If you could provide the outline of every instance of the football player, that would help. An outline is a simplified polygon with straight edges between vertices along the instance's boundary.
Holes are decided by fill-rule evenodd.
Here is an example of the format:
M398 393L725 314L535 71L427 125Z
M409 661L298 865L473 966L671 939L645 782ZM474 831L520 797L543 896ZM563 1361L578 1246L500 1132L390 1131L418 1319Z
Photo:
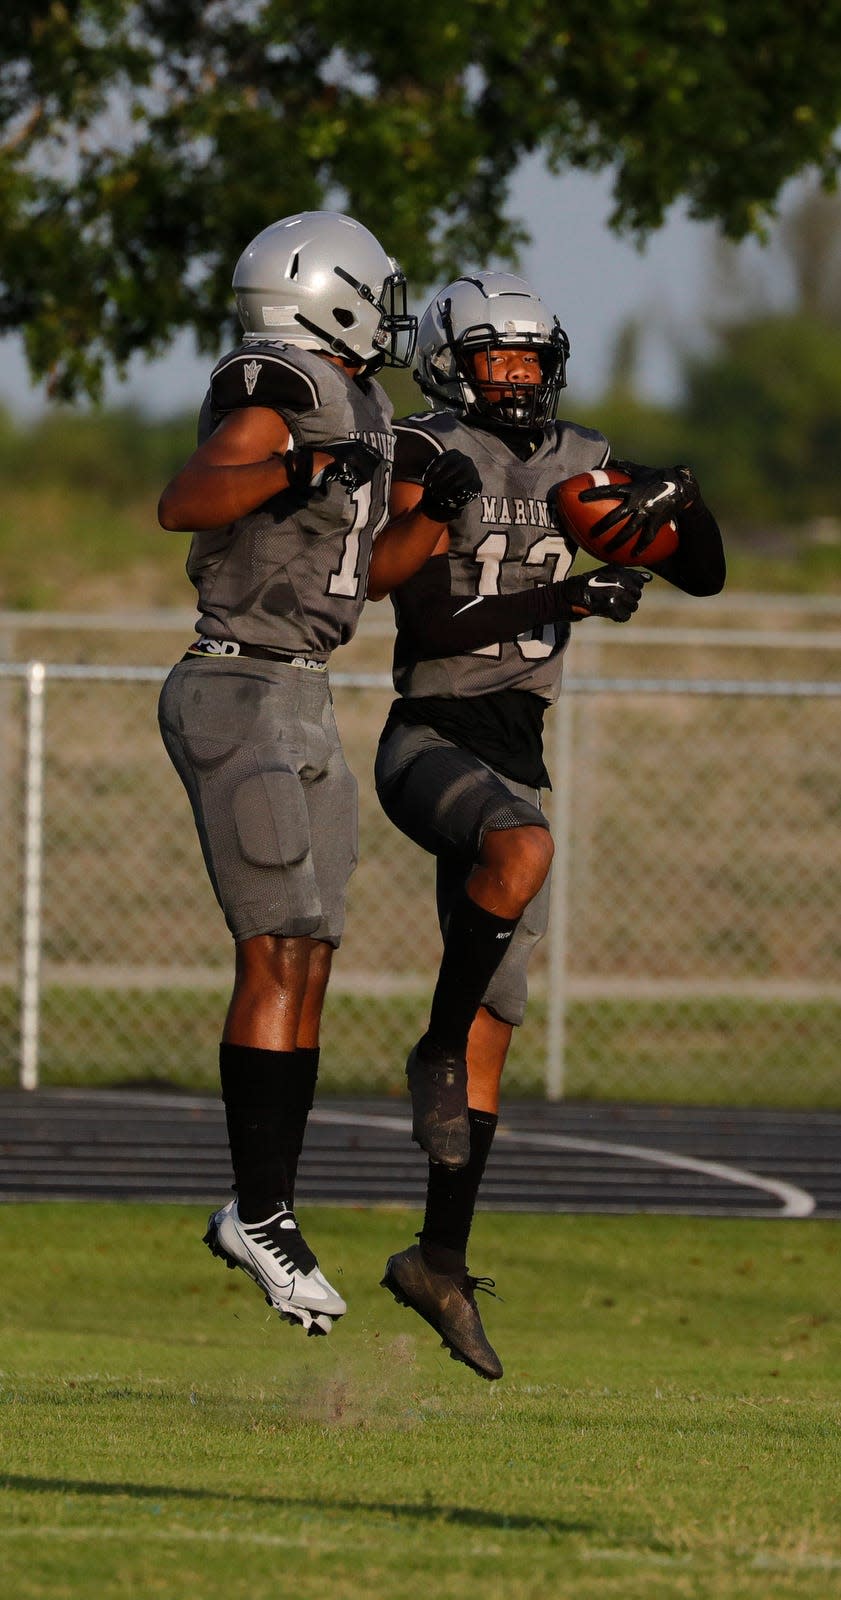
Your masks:
M160 496L159 519L164 528L193 532L186 570L197 590L197 637L165 681L158 708L163 741L190 799L208 874L236 945L235 978L220 1049L220 1070L236 1197L211 1215L205 1240L213 1253L252 1276L282 1318L324 1335L347 1309L303 1237L294 1212L295 1176L318 1071L320 1015L332 957L342 935L345 889L356 860L356 783L345 762L334 722L327 658L354 633L363 603L372 541L386 518L393 453L390 401L374 375L383 364L408 365L413 355L417 319L407 314L405 278L374 236L351 217L324 211L285 217L263 230L243 251L232 278L244 339L215 366L201 411L198 447Z
M549 783L542 752L543 713L559 694L563 657L572 625L592 615L623 622L633 616L651 572L612 565L569 577L577 548L553 514L553 490L559 481L609 463L610 447L600 432L554 419L569 352L567 336L526 281L508 274L479 272L442 288L420 319L416 379L432 410L397 422L391 532L404 538L375 552L368 584L372 599L392 590L397 622L393 680L398 694L382 734L376 761L376 792L395 826L436 857L438 915L445 943L426 1032L408 1056L407 1073L413 1108L413 1136L429 1156L426 1210L419 1243L389 1258L382 1284L435 1328L452 1353L488 1379L500 1378L503 1368L482 1327L465 1256L475 1203L497 1123L500 1078L514 1027L524 1019L529 957L546 930L552 841L541 807L541 789ZM693 595L716 593L726 576L720 533L688 468L663 471L622 463L632 483L587 492L614 502L619 494L644 547L650 511L677 522L680 547L656 571ZM432 463L454 449L475 464L471 493L460 469L463 498L455 514L436 503L423 483Z

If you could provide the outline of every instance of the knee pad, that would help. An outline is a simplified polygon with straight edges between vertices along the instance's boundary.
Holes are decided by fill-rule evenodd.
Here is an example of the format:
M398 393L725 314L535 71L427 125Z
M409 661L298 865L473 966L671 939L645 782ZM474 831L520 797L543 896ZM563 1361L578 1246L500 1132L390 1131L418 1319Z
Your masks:
M528 995L528 966L535 950L547 931L549 916L550 880L548 876L539 892L528 905L513 934L507 951L486 989L482 1003L502 1021L519 1027L523 1021Z

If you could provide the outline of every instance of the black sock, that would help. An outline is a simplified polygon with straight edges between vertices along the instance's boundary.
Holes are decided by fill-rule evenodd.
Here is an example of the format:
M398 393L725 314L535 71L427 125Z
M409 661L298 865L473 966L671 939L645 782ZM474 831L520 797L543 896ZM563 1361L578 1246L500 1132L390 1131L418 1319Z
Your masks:
M500 917L478 905L465 891L454 904L448 923L443 955L432 1002L428 1035L432 1043L455 1053L464 1054L470 1029L488 984L509 946L511 936L519 920Z
M239 1214L243 1221L257 1222L293 1203L296 1170L309 1111L312 1104L318 1059L318 1051L282 1052L224 1043L220 1047L220 1073Z
M424 1258L433 1270L453 1272L465 1269L466 1252L477 1196L498 1122L497 1115L472 1109L468 1112L470 1127L470 1156L466 1165L458 1169L448 1168L440 1163L429 1162L425 1219L420 1236L421 1248Z
M302 1150L308 1118L314 1101L320 1054L319 1048L298 1048L295 1053L296 1061L295 1075L300 1093L297 1105L291 1108L288 1123L288 1155L289 1205L294 1206L295 1185L299 1158Z

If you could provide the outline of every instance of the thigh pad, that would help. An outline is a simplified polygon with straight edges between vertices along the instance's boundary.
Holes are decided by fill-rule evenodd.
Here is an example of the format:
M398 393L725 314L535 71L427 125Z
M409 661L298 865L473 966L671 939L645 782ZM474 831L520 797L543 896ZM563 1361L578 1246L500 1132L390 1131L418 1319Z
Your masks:
M310 848L310 832L307 808L301 783L295 772L279 769L254 772L240 782L233 795L232 804L233 816L240 847L245 860L257 867L288 866L303 860Z

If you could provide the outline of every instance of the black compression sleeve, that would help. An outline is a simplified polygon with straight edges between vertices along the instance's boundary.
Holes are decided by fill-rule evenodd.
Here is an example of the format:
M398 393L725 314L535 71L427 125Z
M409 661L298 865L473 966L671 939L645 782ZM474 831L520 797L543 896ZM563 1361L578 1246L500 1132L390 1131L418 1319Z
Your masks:
M726 565L721 535L717 522L704 502L699 499L678 515L677 522L680 544L675 554L659 564L651 566L651 570L685 592L697 596L711 595L720 592L724 585L726 574ZM640 560L646 565L644 554Z
M509 595L476 597L454 596L449 592L449 564L446 555L429 560L418 574L397 592L397 602L400 627L412 635L413 651L420 660L466 653L489 644L514 640L522 633L552 622L573 620L573 613L564 596L562 584L541 585Z

